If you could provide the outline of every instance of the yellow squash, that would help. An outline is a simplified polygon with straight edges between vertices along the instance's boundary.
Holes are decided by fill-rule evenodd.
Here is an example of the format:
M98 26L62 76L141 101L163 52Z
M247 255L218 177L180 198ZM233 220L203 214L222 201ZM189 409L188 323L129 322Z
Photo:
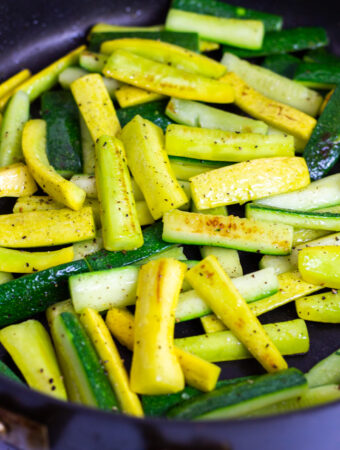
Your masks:
M332 289L331 291L300 298L295 303L298 317L305 320L326 323L340 323L340 293L336 290Z
M37 189L37 186L26 165L21 163L17 163L9 166L0 168L0 197L18 197L29 196L35 193Z
M12 94L12 91L26 80L31 76L31 72L27 69L24 69L14 75L0 84L0 98L3 97L7 96L8 94Z
M301 250L298 255L298 267L303 279L307 282L336 289L340 288L340 246L321 246L319 247L307 247Z
M85 200L86 195L85 191L80 188L73 183L65 179L55 171L55 170L49 163L46 151L46 122L39 119L28 121L24 127L22 141L23 153L27 164L34 178L44 191L50 195L55 200L74 210L79 210L82 206Z
M115 91L115 95L120 107L125 108L130 106L134 106L154 101L164 99L165 96L139 88L134 86L130 86L126 84L120 87Z
M218 262L217 258L212 255L203 260L191 269L186 275L189 282L215 313L222 321L247 348L252 355L258 360L267 371L272 372L287 369L287 364L278 350L268 336L260 323L234 285L231 279L225 272Z

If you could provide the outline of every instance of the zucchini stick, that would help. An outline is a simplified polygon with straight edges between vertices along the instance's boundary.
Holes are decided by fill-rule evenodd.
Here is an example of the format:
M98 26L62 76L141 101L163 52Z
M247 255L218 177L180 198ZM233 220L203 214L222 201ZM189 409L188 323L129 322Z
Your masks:
M315 387L334 384L339 385L340 381L340 348L335 351L328 356L320 361L309 370L306 375L308 382L309 388Z
M186 383L191 386L202 391L208 392L214 389L216 385L221 369L216 365L208 362L194 355L175 347L175 352L182 369ZM134 316L128 310L120 308L111 308L108 312L106 318L106 323L112 334L119 342L130 350L133 350L134 342Z
M23 375L29 386L46 394L65 400L67 399L65 388L56 357L49 335L41 323L35 320L29 320L18 324L9 326L0 330L0 339L1 343L10 354L16 364Z
M223 322L247 348L268 372L274 372L288 368L287 364L271 340L266 334L262 326L234 285L219 263L216 257L212 255L206 258L188 271L186 276L189 282L199 294L208 304L214 312Z
M177 392L184 388L184 377L173 347L173 339L175 320L175 309L186 269L186 265L173 259L158 259L141 266L139 273L137 287L135 321L134 348L131 371L131 386L134 391L143 394L153 395Z
M143 237L137 214L135 202L133 196L130 176L127 164L124 147L121 141L110 136L102 135L96 143L96 162L95 167L96 183L100 208L100 215L101 219L103 240L105 249L111 251L126 251L138 248L143 245Z
M33 176L42 189L57 201L74 210L79 210L82 206L85 200L86 195L85 191L80 188L73 183L61 177L49 163L46 151L46 122L42 120L37 119L28 121L24 127L22 143L23 151L26 162Z
M105 369L110 382L119 402L122 412L136 416L143 417L143 410L139 398L131 389L129 383L129 378L124 365L117 348L108 329L99 313L87 307L80 315L80 320L91 340Z
M21 163L17 163L9 166L0 168L0 197L21 197L30 196L36 192L37 186L26 165Z

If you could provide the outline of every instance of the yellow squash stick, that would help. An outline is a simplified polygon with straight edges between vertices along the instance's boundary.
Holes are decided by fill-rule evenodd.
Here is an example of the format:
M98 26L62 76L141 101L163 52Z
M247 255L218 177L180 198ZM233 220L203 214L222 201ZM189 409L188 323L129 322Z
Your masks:
M330 245L329 246L309 247L303 248L298 255L298 267L302 277L306 282L320 285L331 288L340 289L340 246Z
M162 95L142 89L134 86L124 85L115 90L115 95L120 107L125 108L131 106L133 106L150 102L163 99L166 97Z
M218 366L183 350L175 347L175 351L183 372L187 384L199 390L208 392L215 388L221 370ZM134 337L134 316L128 310L119 308L113 308L108 311L106 318L107 325L114 337L123 345L133 351Z
M9 95L7 94L12 94L12 91L26 80L31 76L31 72L27 69L24 69L6 80L2 83L0 85L0 98Z
M139 398L131 389L129 383L129 378L126 369L110 333L104 321L98 312L90 308L85 308L80 315L80 320L88 334L105 368L108 377L123 412L136 416L143 417L143 410Z
M94 142L95 142L103 135L115 136L120 130L120 126L114 106L102 78L99 74L94 73L82 77L74 81L71 85L71 90L77 104Z
M109 58L103 70L105 76L119 80L135 86L161 94L180 98L218 103L231 103L234 99L234 94L233 90L226 82L222 82L198 75L145 58L123 50L115 50Z
M187 278L189 282L215 313L222 321L248 349L252 354L263 366L268 372L273 372L287 368L287 364L277 349L264 330L262 326L234 285L231 279L225 272L218 262L217 258L212 255L206 258L188 271Z
M22 139L22 144L24 156L27 164L34 178L44 191L50 195L55 200L74 210L79 210L82 206L85 200L86 195L85 191L77 186L73 183L65 179L55 171L55 170L49 163L46 151L46 122L39 119L28 121L24 127Z
M262 120L268 124L305 141L309 139L316 124L316 119L294 108L266 97L248 85L234 73L231 72L224 75L219 81L227 83L233 87L235 94L235 102L237 106L255 118Z
M188 202L187 196L179 184L171 168L167 154L164 148L164 138L162 130L158 126L138 115L123 128L120 136L125 148L129 167L135 180L142 191L152 216L156 220L163 216L166 211L182 206Z
M6 167L0 168L0 197L19 197L30 196L36 192L37 186L26 165L21 163L17 163Z

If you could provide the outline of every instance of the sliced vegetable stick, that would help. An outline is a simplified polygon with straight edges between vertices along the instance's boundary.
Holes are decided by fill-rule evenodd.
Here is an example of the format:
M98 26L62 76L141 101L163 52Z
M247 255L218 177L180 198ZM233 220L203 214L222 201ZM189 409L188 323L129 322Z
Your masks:
M115 95L120 107L123 108L142 104L158 100L161 100L165 98L165 96L136 87L134 86L124 85L115 90Z
M298 255L298 267L302 277L307 282L308 282L336 289L340 289L340 272L339 268L340 262L340 246L321 246L319 247L308 247L301 249Z
M297 299L295 303L297 313L299 318L309 321L328 323L340 323L340 293L335 290Z
M26 165L21 163L17 163L9 166L0 168L0 197L22 197L29 196L35 193L37 189L37 186Z
M21 84L31 76L31 73L29 69L24 69L22 70L6 80L0 84L0 98L9 95L7 94L11 94L14 89Z

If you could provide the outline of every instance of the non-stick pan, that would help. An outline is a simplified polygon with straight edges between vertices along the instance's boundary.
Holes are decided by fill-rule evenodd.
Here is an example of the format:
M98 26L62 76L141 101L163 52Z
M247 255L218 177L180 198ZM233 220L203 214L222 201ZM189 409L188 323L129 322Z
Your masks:
M205 450L229 449L246 450L283 450L290 449L340 450L340 403L270 418L205 422L185 422L151 419L139 420L55 400L0 377L0 434L3 438L0 448L8 448L4 441L15 442L23 448L43 448L44 430L39 424L47 427L51 448L61 450L81 449L116 450L178 450L182 449ZM145 25L162 23L169 5L167 0L9 0L0 0L0 81L24 67L37 71L84 41L86 33L90 26L98 22L107 22L124 25ZM340 2L336 0L311 1L299 0L241 0L228 2L283 15L286 28L301 25L319 25L327 28L331 41L332 50L340 56ZM340 326L308 323L311 343L309 354L287 358L289 365L305 371L340 346ZM222 364L222 377L227 378L262 372L260 367L255 361L248 360ZM262 322L289 320L297 316L292 304L264 316ZM178 335L202 332L199 323L194 322L179 326ZM256 270L257 258L241 255L244 271ZM8 363L8 357L2 349L0 355ZM25 419L37 421L34 425Z

